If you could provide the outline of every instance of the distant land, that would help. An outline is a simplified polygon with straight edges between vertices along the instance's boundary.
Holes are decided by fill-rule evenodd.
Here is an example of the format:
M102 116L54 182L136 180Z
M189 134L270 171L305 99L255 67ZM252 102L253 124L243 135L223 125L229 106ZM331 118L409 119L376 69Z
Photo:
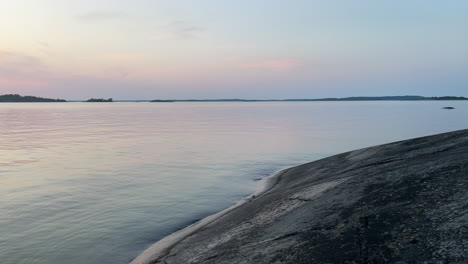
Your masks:
M149 102L174 102L174 100L162 100L158 99L156 100L152 100Z
M416 96L410 95L405 96L389 96L369 97L363 96L355 97L333 98L306 99L272 99L268 100L252 99L199 99L175 100L171 101L178 102L270 102L293 101L427 101L450 100L468 100L468 98L459 96L452 96L432 97Z
M89 99L85 102L113 102L113 99L112 98L106 99L101 98L95 99L97 98L93 98Z
M5 95L0 95L0 102L66 102L66 100L62 99L57 99L45 98L33 96L23 96L16 94L7 94Z
M107 99L99 98L92 98L85 101L81 100L69 100L69 102L157 102L202 102L286 102L331 101L441 101L446 100L455 101L468 100L468 97L456 96L424 97L425 96L408 95L403 96L360 96L354 97L332 98L302 99L166 99L144 100L114 100L111 98ZM33 96L23 96L16 94L7 94L5 95L0 95L0 102L67 102L66 100L45 98Z

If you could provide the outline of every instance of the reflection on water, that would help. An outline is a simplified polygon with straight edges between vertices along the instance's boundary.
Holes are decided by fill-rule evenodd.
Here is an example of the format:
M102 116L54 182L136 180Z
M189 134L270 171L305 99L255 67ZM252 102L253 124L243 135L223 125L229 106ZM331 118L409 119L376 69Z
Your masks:
M5 264L29 263L127 263L153 242L195 220L227 207L255 190L254 180L284 167L298 164L356 148L468 127L468 105L464 102L261 102L257 103L123 103L103 104L63 103L0 104L0 258ZM451 111L441 110L447 103L457 108Z

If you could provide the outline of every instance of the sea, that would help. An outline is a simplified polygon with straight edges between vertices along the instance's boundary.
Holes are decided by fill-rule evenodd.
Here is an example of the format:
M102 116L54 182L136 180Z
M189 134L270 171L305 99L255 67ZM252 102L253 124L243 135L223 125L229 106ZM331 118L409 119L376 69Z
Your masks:
M129 263L145 249L162 238L196 221L233 205L259 188L259 180L282 169L360 148L439 133L468 128L468 101L370 101L366 102L187 102L165 103L136 102L94 103L75 102L63 103L0 103L0 263L5 264L100 264L105 263L120 264ZM453 106L454 110L443 110L447 106Z

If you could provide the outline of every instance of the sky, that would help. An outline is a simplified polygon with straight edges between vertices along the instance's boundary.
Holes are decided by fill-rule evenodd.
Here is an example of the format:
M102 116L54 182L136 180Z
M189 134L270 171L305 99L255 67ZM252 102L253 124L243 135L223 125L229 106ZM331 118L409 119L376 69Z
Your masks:
M13 93L65 99L86 99L92 97L123 99L206 99L221 98L270 99L397 95L415 95L434 96L449 95L468 96L468 0L381 0L289 0L191 0L0 0L0 94Z

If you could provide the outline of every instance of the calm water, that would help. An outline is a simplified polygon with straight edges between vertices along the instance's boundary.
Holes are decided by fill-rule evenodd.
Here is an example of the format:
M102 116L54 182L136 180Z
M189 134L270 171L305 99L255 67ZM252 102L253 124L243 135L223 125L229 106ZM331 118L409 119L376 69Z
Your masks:
M255 103L66 103L0 104L0 259L2 264L35 263L127 263L152 243L195 220L226 208L255 190L255 180L287 166L291 166L349 150L403 139L459 129L468 128L468 102L260 102ZM442 106L456 106L455 110L441 110Z

